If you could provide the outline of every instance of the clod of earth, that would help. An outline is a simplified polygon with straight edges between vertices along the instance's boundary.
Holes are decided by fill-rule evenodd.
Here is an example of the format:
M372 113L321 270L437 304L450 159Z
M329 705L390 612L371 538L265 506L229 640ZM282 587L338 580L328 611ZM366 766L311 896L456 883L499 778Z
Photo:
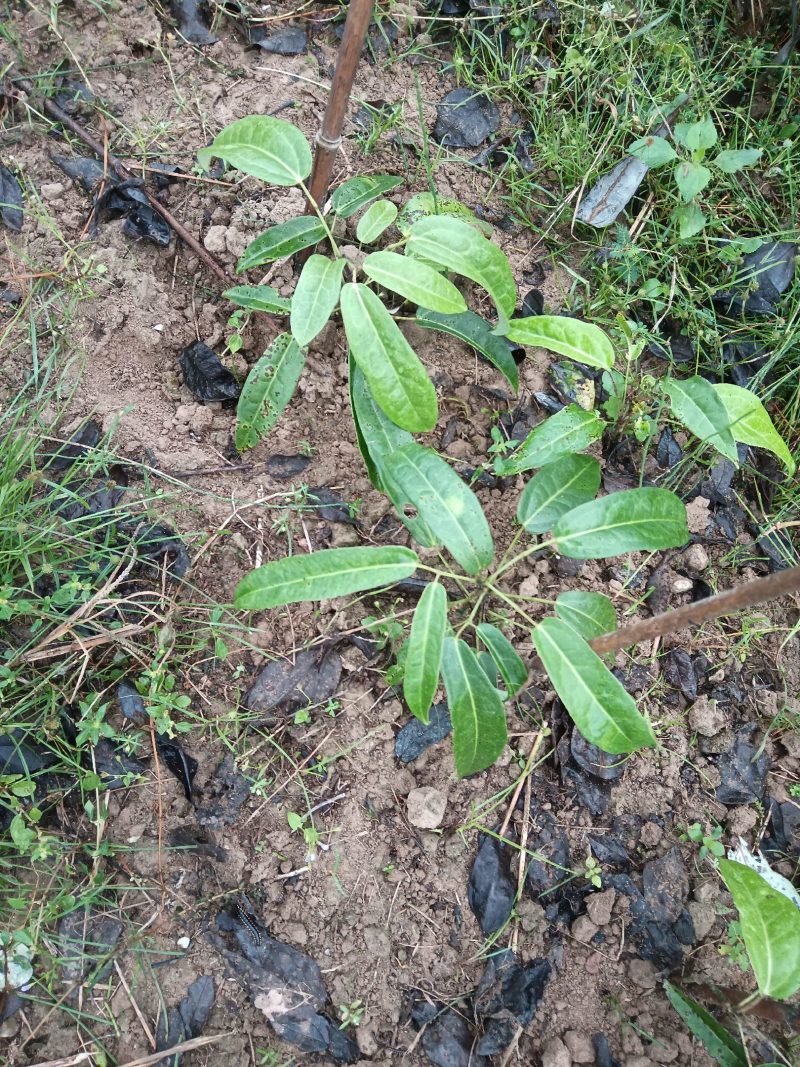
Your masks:
M286 716L300 708L324 702L335 693L340 681L342 666L340 656L331 649L308 649L297 654L293 663L289 660L275 659L265 666L243 700L243 706L249 711L264 715L268 712L276 712Z
M170 0L170 10L177 23L178 33L189 43L201 46L214 44L219 39L211 33L205 12L206 6L202 0Z
M736 734L732 748L728 754L720 758L718 768L721 778L721 782L716 791L716 799L727 806L736 806L753 803L762 800L766 786L766 777L771 765L770 757L758 746L750 740L758 727L749 724L742 727Z
M789 242L773 242L767 241L756 250L744 255L736 273L736 282L727 289L712 295L713 302L725 313L732 316L747 315L771 315L775 313L778 302L791 283L800 246Z
M481 927L482 932L487 936L503 928L510 918L516 896L516 885L511 874L508 847L488 835L483 835L470 874L468 889L468 902Z
M163 1012L159 1015L156 1036L156 1052L167 1051L175 1046L200 1035L214 1005L215 993L213 978L207 974L198 978L188 987L186 995L177 1008L171 1009L166 1017ZM155 1067L177 1067L180 1058L180 1054L159 1060Z
M185 385L194 396L203 403L233 401L238 399L242 389L233 375L222 363L214 351L202 341L195 341L184 349L180 357L180 365Z
M463 87L451 91L444 97L437 110L437 116L432 135L434 139L443 146L457 148L478 147L497 130L500 124L500 113L493 101L483 94L467 88Z
M12 172L0 163L0 217L5 225L11 230L17 232L21 231L23 220L23 201L22 190L19 182Z
M250 43L257 46L265 52L285 56L299 55L306 51L308 42L305 30L299 26L286 26L280 29L269 32L263 23L249 23L247 28Z
M432 787L425 786L411 790L407 798L407 815L410 824L418 828L431 830L437 828L441 823L444 817L447 805L447 796L440 791Z
M429 715L429 721L427 725L415 718L400 729L395 740L395 756L403 763L410 763L417 759L428 747L441 741L452 733L452 723L448 707L444 702L432 706Z

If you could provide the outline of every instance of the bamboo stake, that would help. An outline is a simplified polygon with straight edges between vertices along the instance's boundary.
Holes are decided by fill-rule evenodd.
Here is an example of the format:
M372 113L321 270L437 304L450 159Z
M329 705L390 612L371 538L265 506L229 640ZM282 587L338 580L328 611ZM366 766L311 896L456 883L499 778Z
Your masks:
M337 57L337 61L322 127L316 138L316 148L312 172L308 188L311 199L320 209L326 195L335 159L342 142L341 131L358 63L372 14L372 0L350 0L345 26ZM307 214L314 214L314 208L310 203L307 207Z

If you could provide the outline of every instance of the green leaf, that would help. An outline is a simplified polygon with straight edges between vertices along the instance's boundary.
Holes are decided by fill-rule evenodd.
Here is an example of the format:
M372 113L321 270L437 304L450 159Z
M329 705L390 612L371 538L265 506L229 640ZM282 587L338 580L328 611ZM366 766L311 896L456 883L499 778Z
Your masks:
M617 492L580 506L561 518L551 531L560 554L579 559L603 558L633 551L654 551L683 545L689 540L685 506L675 494L667 490L648 487Z
M362 243L368 244L376 240L396 219L399 210L394 204L386 200L378 200L370 206L357 224L356 233L357 240Z
M373 397L363 373L350 356L350 387L351 405L358 444L366 465L372 484L380 491L385 492L394 506L400 519L418 543L424 547L434 547L437 543L432 533L419 517L411 518L407 512L415 510L411 502L394 483L385 468L386 457L413 441L411 434L399 427L386 416Z
M443 643L442 674L447 694L453 729L453 753L457 773L460 778L476 773L492 765L502 753L507 743L507 728L505 712L499 691L491 683L482 669L474 652L465 642L448 635Z
M760 874L744 864L722 858L719 862L719 870L739 912L743 940L762 996L782 1000L789 999L800 987L800 910L789 898L770 886Z
M369 278L393 292L397 293L418 306L446 314L456 314L466 311L466 304L462 295L454 285L429 265L391 251L378 251L366 256L362 266L364 271Z
M594 498L599 490L601 473L599 462L591 457L566 453L544 466L527 484L519 500L516 516L521 525L531 534L543 533L551 528L560 517L574 508Z
M630 155L634 156L650 167L657 167L676 159L676 153L669 141L660 136L648 135L638 140L631 145L628 151Z
M671 214L672 222L678 226L680 240L687 240L703 230L708 220L706 215L695 202L676 207Z
M492 538L487 521L476 496L447 463L434 451L412 443L387 456L384 462L386 470L391 480L417 509L422 520L456 560L469 574L476 574L491 563L494 553Z
M478 636L490 652L492 659L507 687L509 696L514 697L528 681L528 671L524 663L506 636L494 625L487 623L476 626L476 632Z
M271 227L249 244L237 264L237 272L241 272L263 264L285 258L300 250L318 244L326 235L325 226L316 216L301 216Z
M676 123L674 130L675 139L682 144L691 152L709 149L715 145L718 137L712 118L708 116L701 120L693 123Z
M613 604L605 595L594 592L568 591L558 595L555 604L556 615L571 626L581 637L588 641L614 631L617 627L616 613Z
M469 223L453 218L434 216L417 221L412 227L407 246L407 254L453 271L476 282L487 291L497 307L500 319L497 332L502 332L516 304L516 287L509 262L502 250L482 236Z
M293 295L290 320L290 327L292 334L299 345L305 347L319 334L335 310L339 298L345 261L314 254L304 264Z
M433 582L425 588L414 613L407 649L403 689L404 697L409 708L415 716L427 725L429 721L429 713L437 688L442 659L442 652L447 624L447 596L444 587L437 582Z
M478 315L468 310L457 315L443 315L436 312L419 309L416 315L417 324L425 328L439 331L458 338L471 346L502 373L516 393L519 385L517 365L513 357L511 348L506 339L493 333L493 327Z
M363 284L345 283L341 295L341 312L347 340L354 359L364 373L374 398L387 415L401 427L411 432L426 432L436 425L438 410L435 389L422 364L377 295Z
M556 618L546 618L534 628L532 636L537 651L558 695L584 738L604 751L615 755L634 752L643 747L654 747L657 743L650 723L638 710L633 699L584 639L568 623Z
M467 206L454 198L444 197L426 191L414 195L405 203L398 216L397 225L404 238L409 236L413 225L422 218L433 216L445 216L454 217L465 221L490 238L494 230L492 226L483 220L479 220Z
M589 366L607 370L613 366L614 358L613 346L605 333L594 324L564 316L539 315L513 320L509 323L508 338L518 343L545 348Z
M303 181L311 173L312 157L308 142L300 130L287 121L267 116L248 116L232 123L218 134L211 145L198 151L197 156L198 162L203 169L208 169L212 158L219 158L242 172L272 185L291 186Z
M348 218L361 208L365 206L385 193L401 185L403 181L401 177L389 175L372 175L356 177L347 180L338 187L333 194L331 204L333 212L341 218Z
M726 150L719 153L713 161L716 166L725 173L733 174L758 162L764 151L760 149L742 149L738 150Z
M237 404L237 422L235 434L235 447L240 453L252 448L268 433L290 401L305 363L304 354L289 333L282 333L276 337L267 351L252 368L246 380Z
M678 163L673 172L675 181L683 201L688 202L694 199L708 184L711 178L711 173L708 168L700 164L685 160Z
M768 413L757 396L749 390L735 385L725 384L715 384L713 388L723 405L730 421L730 430L734 440L770 451L779 457L786 466L790 475L794 474L796 465L791 453L783 440L777 432Z
M280 314L289 313L291 306L291 302L282 296L272 287L268 285L240 285L227 290L222 294L230 301L242 307L252 310Z
M575 404L571 404L536 426L516 450L507 456L497 456L494 462L495 473L501 476L516 474L531 469L544 466L563 454L582 451L601 436L606 424L595 412L587 412Z
M320 550L309 554L287 557L267 564L254 570L239 583L235 593L235 607L241 610L262 610L294 603L331 599L393 584L412 575L419 562L416 553L403 547L358 547Z
M695 1038L697 1038L712 1058L722 1067L749 1067L749 1062L743 1046L697 1002L675 987L670 982L664 981L664 989L671 1004Z
M662 387L670 399L672 410L681 423L703 442L711 445L738 466L739 461L735 442L730 426L730 419L722 400L708 381L697 375L691 378L682 380L667 378Z

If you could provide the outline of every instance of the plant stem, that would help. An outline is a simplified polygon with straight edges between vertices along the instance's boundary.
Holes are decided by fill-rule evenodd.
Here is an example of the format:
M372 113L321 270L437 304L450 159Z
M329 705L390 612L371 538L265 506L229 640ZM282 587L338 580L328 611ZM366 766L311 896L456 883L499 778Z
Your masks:
M515 603L512 598L507 595L490 582L487 582L487 589L494 595L506 603L514 612L522 617L529 626L536 626L536 620L533 619ZM550 603L550 601L542 601L546 603Z
M329 226L316 200L313 198L309 189L301 180L299 184L306 197L309 205L318 218L325 229L327 238L331 246L334 256L341 259L341 255L337 243Z

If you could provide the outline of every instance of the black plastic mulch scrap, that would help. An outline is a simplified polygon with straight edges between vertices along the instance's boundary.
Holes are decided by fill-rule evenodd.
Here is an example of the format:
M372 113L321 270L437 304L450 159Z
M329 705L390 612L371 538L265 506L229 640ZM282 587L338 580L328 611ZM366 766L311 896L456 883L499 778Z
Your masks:
M503 928L510 918L516 896L516 886L511 874L509 848L490 835L483 835L470 873L468 888L468 901L485 937Z
M235 377L222 363L214 351L202 341L195 341L184 349L180 357L180 365L185 385L194 396L203 403L233 401L237 400L241 392L241 388Z
M112 956L123 931L123 923L119 920L91 909L80 907L59 920L57 939L62 979L68 987L67 998L69 1004L77 1003L82 991L87 991L104 978L113 965Z
M314 960L298 950L267 935L260 935L258 945L253 942L250 932L224 912L217 919L218 928L235 936L236 948L232 950L223 936L209 931L208 938L225 960L234 975L246 989L256 1008L261 1011L280 1039L308 1053L328 1055L338 1063L355 1063L361 1055L354 1037L347 1031L340 1030L328 1015L332 1007L320 968Z
M731 750L720 758L717 767L722 779L716 791L716 800L727 806L737 806L754 803L763 799L766 787L766 779L771 763L766 753L751 740L758 727L753 724L747 724L737 731Z
M152 206L138 178L121 182L107 182L105 187L95 199L93 207L95 219L104 222L107 218L125 216L122 231L126 236L136 239L147 239L162 247L167 247L170 243L172 229Z
M448 707L444 702L431 706L428 725L414 718L400 729L395 739L395 756L401 763L410 763L417 759L427 748L443 740L452 732L452 722Z
M0 217L7 228L17 233L22 229L23 217L23 201L22 190L19 182L12 172L0 163Z
M723 313L733 316L746 315L773 315L781 296L791 284L800 246L789 242L775 242L767 241L754 251L744 255L737 271L734 284L712 296L712 300Z
M253 685L243 699L243 708L258 714L288 715L301 708L324 702L335 693L340 681L342 669L341 658L333 649L306 649L294 656L294 661L281 659L272 660L262 669Z
M207 5L201 0L170 0L170 11L176 21L178 33L189 43L201 46L210 45L217 42L218 38L211 33Z
M165 1052L182 1043L200 1035L214 1005L215 993L213 978L208 975L203 975L191 983L184 998L176 1008L171 1009L167 1015L162 1012L158 1019L156 1039L156 1052ZM179 1053L160 1059L155 1067L178 1067L181 1057Z
M463 148L479 146L498 129L500 122L500 112L492 100L486 96L468 88L462 87L449 92L438 106L436 122L432 134L433 138L444 147Z
M155 732L157 754L169 771L176 777L183 787L186 800L193 803L193 781L199 766L197 760L185 752L179 743L162 732ZM131 683L122 681L117 688L117 700L124 717L141 727L147 724L148 718L145 701L138 691Z
M256 46L268 53L287 56L292 56L304 53L309 45L305 29L300 26L293 26L287 25L275 30L269 30L265 23L252 22L247 25L248 38L251 44Z

